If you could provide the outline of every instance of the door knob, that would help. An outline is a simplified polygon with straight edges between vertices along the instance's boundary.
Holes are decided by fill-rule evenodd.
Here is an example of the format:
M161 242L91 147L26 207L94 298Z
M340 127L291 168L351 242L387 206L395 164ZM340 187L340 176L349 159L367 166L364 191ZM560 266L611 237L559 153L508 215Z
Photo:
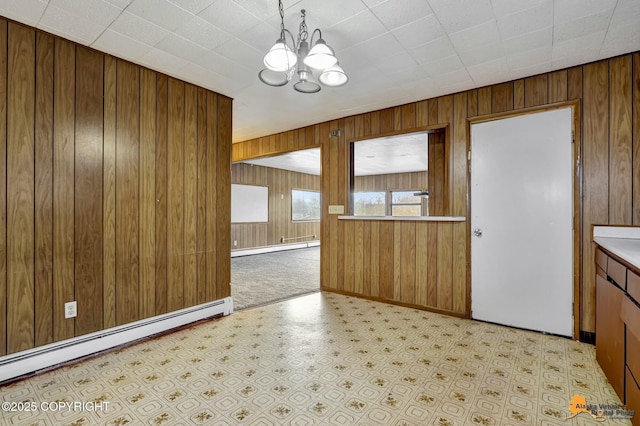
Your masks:
M477 237L481 237L482 235L482 230L480 228L476 228L473 230L473 234Z

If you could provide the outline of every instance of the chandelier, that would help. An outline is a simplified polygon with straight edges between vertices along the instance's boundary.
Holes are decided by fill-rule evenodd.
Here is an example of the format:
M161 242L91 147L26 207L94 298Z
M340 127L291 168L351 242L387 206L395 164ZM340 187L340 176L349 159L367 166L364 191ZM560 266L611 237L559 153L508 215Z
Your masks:
M315 29L312 33L310 42L307 42L308 36L307 26L305 21L306 13L304 9L301 10L301 21L299 28L297 40L291 32L284 27L284 11L282 1L279 0L279 11L281 20L280 37L263 58L266 68L260 71L258 75L260 80L267 85L276 87L285 85L293 78L294 74L298 73L298 81L293 85L296 91L304 93L315 93L321 90L321 86L314 81L316 75L319 82L326 86L333 87L342 86L348 81L348 77L340 66L333 50L323 39L320 29ZM291 40L289 44L286 39L287 34ZM318 37L314 44L316 32Z

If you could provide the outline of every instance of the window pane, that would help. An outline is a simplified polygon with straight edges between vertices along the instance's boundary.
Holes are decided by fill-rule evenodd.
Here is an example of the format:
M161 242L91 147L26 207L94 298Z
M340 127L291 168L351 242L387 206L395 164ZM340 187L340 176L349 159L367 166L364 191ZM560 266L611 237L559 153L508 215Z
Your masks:
M421 216L421 205L392 205L392 216Z
M360 192L358 193L354 193L354 216L385 216L386 196L386 192Z
M416 196L413 194L420 191L417 190L412 190L408 191L392 191L392 204L420 204L421 200L420 196Z
M321 203L320 202L320 192L314 191L292 190L292 221L307 221L320 220Z

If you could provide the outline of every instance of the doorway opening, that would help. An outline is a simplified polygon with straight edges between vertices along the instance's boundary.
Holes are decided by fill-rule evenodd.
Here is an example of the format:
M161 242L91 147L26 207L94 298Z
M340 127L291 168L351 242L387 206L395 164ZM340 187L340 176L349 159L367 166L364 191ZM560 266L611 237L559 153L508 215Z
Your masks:
M294 151L274 156L252 159L232 164L231 265L231 292L236 310L251 308L299 296L320 290L320 221L321 205L320 182L320 147Z

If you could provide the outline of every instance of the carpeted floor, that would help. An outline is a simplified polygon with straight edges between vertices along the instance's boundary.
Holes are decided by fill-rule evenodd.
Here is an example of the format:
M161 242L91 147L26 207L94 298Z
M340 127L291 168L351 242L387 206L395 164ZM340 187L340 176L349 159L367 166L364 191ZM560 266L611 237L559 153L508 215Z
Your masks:
M263 305L292 297L319 291L320 283L320 246L232 258L231 263L231 288L235 311Z

